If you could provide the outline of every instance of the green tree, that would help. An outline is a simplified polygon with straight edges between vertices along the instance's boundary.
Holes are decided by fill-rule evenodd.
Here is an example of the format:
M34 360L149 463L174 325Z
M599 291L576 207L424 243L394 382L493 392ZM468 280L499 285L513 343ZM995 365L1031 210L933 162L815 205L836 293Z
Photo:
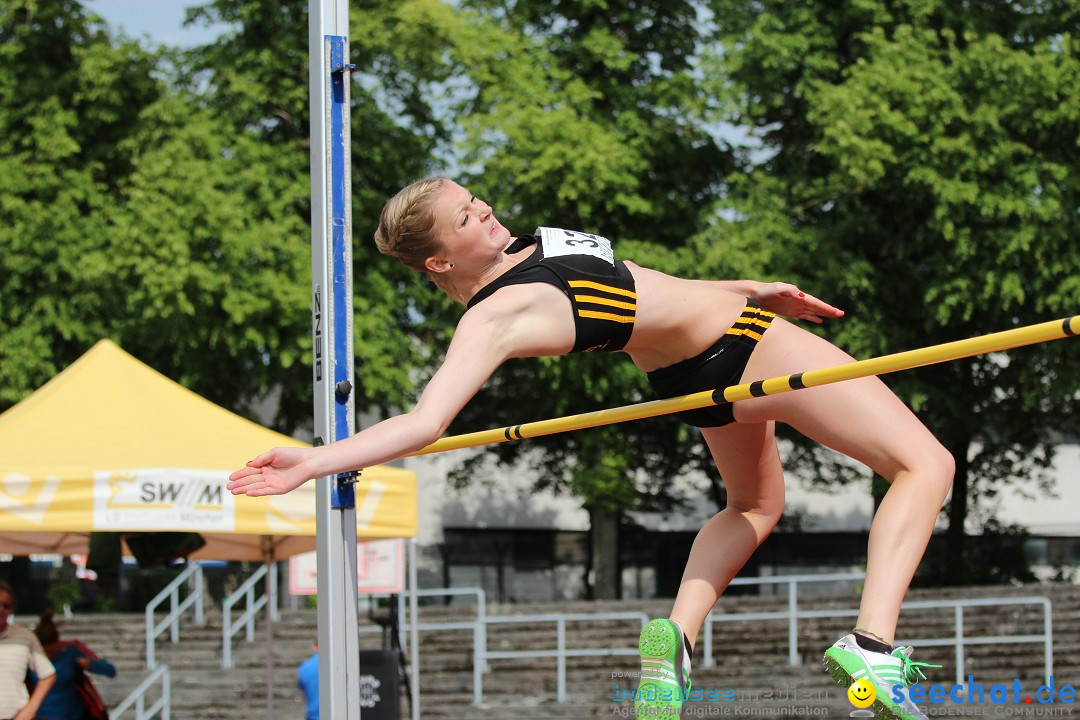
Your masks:
M160 98L164 89L152 75L156 59L134 43L113 41L104 25L72 0L41 0L0 5L0 130L0 410L12 404L49 379L102 337L114 337L111 321L123 303L113 279L105 210L116 204L119 190L133 172L133 150L124 144L142 111Z
M1080 63L1076 43L1080 12L1072 3L962 4L929 1L825 3L806 0L799 2L713 2L719 50L709 64L728 121L751 129L728 203L732 219L703 243L703 250L721 243L737 252L752 248L768 257L771 268L801 279L850 312L829 334L860 358L977 335L1075 313L1080 290L1080 262L1073 251L1079 223L1077 128L1080 124ZM974 580L966 531L977 530L977 502L1015 478L1043 478L1063 433L1075 428L1078 391L1075 344L1063 342L940 365L887 378L956 456L958 469L948 513L949 554L939 579L954 583Z
M0 213L0 410L24 397L104 336L112 338L134 354L208 398L241 411L271 393L281 398L277 427L290 432L309 423L311 386L307 2L219 2L191 12L193 22L222 20L234 29L208 46L185 52L167 48L150 51L131 41L111 36L102 20L73 0L44 0L0 7L0 50L4 55L0 118ZM385 47L359 45L372 80L391 88L377 99L358 86L354 114L354 223L365 241L385 196L428 166L435 131L404 129L409 114L381 108L406 94L390 81L395 69ZM397 330L417 311L415 304L396 302L404 286L426 299L417 278L372 261L371 242L357 242L357 324L363 395L371 402L400 402L409 383L410 358L420 357L413 340Z

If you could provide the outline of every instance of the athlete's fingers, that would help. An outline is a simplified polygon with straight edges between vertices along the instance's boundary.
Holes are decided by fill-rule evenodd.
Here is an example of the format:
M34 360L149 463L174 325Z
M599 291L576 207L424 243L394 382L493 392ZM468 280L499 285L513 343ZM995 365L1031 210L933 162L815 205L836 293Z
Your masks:
M813 296L800 294L800 298L810 307L812 312L818 315L825 315L831 317L840 317L844 315L844 311Z
M256 487L246 491L247 496L256 497L270 495L276 495L283 494L283 491L279 489L275 486L269 483L265 483Z
M263 485L268 481L268 477L261 472L263 471L256 469L251 469L247 472L239 471L244 473L228 483L225 487L235 495L242 494L250 494L250 491Z
M259 474L262 470L259 468L247 466L235 471L229 476L230 486L235 482L243 479L255 474Z
M235 483L229 483L227 489L234 495L249 495L263 483L261 475Z

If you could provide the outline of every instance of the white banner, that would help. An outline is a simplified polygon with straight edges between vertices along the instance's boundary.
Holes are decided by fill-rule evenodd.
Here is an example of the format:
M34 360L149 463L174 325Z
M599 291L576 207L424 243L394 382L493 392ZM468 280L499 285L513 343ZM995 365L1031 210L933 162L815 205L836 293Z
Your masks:
M211 471L169 468L153 468L133 470L99 471L94 473L94 530L226 531L235 531L235 497L226 490L227 474L223 471Z

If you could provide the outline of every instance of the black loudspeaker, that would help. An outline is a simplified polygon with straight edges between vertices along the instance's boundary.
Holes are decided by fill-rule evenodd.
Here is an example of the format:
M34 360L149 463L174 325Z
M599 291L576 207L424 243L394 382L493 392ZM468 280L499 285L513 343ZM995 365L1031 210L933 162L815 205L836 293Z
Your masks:
M398 670L398 655L396 651L382 650L360 650L359 655L359 694L360 714L363 720L400 720L400 690Z
M168 564L173 561L187 556L205 546L205 541L199 533L177 532L159 532L157 533L139 533L127 534L123 537L140 569L144 569Z

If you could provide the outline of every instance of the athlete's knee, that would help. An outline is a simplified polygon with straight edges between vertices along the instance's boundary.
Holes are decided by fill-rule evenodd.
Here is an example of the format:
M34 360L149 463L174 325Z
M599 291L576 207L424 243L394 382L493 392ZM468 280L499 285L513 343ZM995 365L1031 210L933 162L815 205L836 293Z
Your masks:
M770 531L777 525L782 515L784 507L783 497L774 499L757 498L754 502L740 502L729 499L727 509L731 511L736 512L750 520L756 527Z
M940 443L936 443L936 450L931 461L935 464L935 471L939 478L943 500L951 488L955 474L956 468L956 463L955 458L951 452Z
M951 452L935 439L919 448L915 459L907 469L912 477L917 478L926 491L940 497L942 503L951 488L955 473L956 464L955 459Z

